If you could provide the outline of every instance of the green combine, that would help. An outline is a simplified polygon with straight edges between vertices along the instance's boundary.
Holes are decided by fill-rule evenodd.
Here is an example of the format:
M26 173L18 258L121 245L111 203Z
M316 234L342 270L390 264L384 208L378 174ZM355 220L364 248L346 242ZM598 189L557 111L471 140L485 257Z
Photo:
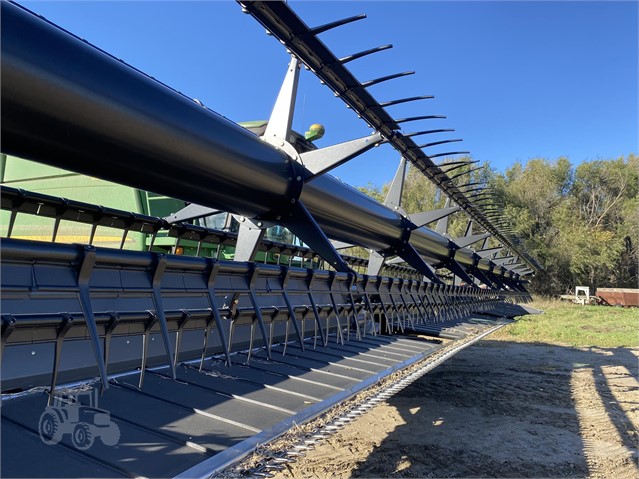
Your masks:
M0 184L25 190L87 203L161 218L165 218L181 210L188 204L181 200L125 186L12 156L0 154ZM178 245L176 238L169 236L166 231L160 231L154 239L148 234L131 231L123 241L121 230L100 225L95 233L91 243L98 246L138 251L148 250L176 254L233 259L235 246L204 243L198 246L197 241L181 240ZM36 215L18 215L11 233L11 238L63 243L89 243L91 230L90 225L62 220L53 239L54 219ZM210 229L235 233L240 229L237 222L229 213L219 213L194 220L190 223ZM258 251L254 260L258 262L312 267L311 261L266 251ZM314 123L304 136L294 132L294 143L299 152L315 149L312 141L321 138L324 133L324 126ZM277 225L266 230L265 239L295 246L303 246L302 242L284 227ZM254 121L239 124L260 136L266 128L267 121ZM2 210L0 234L7 237L10 211Z

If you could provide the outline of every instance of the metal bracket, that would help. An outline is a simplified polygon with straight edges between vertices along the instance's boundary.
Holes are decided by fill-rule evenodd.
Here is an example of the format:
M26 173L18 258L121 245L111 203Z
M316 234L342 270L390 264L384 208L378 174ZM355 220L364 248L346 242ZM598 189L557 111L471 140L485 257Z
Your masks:
M411 214L409 215L409 219L413 224L410 228L415 229L420 228L432 222L437 221L461 210L461 207L457 206L453 206L429 211Z
M435 230L438 233L443 234L441 235L446 235L448 230L448 215L445 216L438 220ZM446 208L450 207L450 203L451 203L450 199L447 198L445 204L444 203L444 208Z
M105 329L104 346L104 358L105 368L108 373L108 366L110 351L110 345L112 334L118 324L120 318L118 312L109 312L110 319Z
M342 272L353 272L332 244L315 220L302 203L300 200L294 203L288 216L282 219L282 223L286 227L333 267L336 270Z
M299 62L295 56L291 56L291 60L288 67L287 73L281 87L265 131L263 137L268 139L273 138L288 141L292 126L293 117L299 78Z
M380 254L375 251L370 251L369 256L367 274L371 276L379 276L381 270L384 265L386 258Z
M12 333L15 328L17 322L15 318L12 314L2 314L1 318L2 324L1 328L0 345L0 365L1 367L5 346L7 341L9 337Z
M314 348L316 347L317 337L317 329L318 327L322 343L325 347L327 344L328 338L325 334L321 325L321 321L313 295L312 290L312 285L315 274L315 271L309 270L309 275L307 283L308 289L308 294L309 300L311 304L311 308L313 312L315 320L315 325L316 331L314 337Z
M254 260L257 250L265 232L263 225L257 224L250 220L243 217L238 217L238 219L240 226L235 249L234 261L249 262Z
M271 347L263 318L254 290L255 283L259 274L259 269L254 263L252 266L251 278L249 281L249 296L255 312L257 322L260 329L265 346L268 360L271 360ZM252 323L251 332L251 343L253 338L253 325ZM251 347L249 347L249 359L250 361Z
M148 346L150 334L150 331L155 324L158 320L158 315L153 311L146 311L149 315L149 320L145 326L144 332L142 338L143 342L142 349L142 355L140 369L140 376L138 386L140 390L143 386L145 374L148 354ZM172 361L170 361L169 365L172 366Z
M491 280L480 269L475 267L471 270L472 275L487 286L491 288L493 287L493 284Z
M282 290L283 298L285 302L289 315L289 321L292 321L302 351L305 351L305 347L304 340L298 325L296 319L295 311L289 299L287 290L290 277L291 270L287 268L283 267L285 271L284 277L282 281ZM288 335L288 321L287 323L287 337ZM286 348L286 341L285 346Z
M496 254L504 248L500 246L501 247L498 247L486 249L477 250L476 252L480 257L485 258L492 256Z
M307 171L302 172L304 182L308 182L366 152L379 144L383 139L381 133L374 133L374 134L361 138L319 149L306 152L299 155L301 162Z
M161 283L162 277L166 269L167 260L165 254L157 254L156 259L155 267L152 274L152 282L153 300L157 317L159 324L167 358L167 362L171 370L171 377L176 380L175 364L171 349L171 345L166 318L164 311L161 290Z
M343 346L344 341L341 323L339 315L339 310L335 300L333 291L336 279L336 275L335 272L330 272L330 286L329 295L335 316L336 320L336 329L337 327L336 336L336 342L339 341ZM327 314L327 334L329 330L329 317Z
M353 287L358 277L354 274L349 274L349 293L348 295L356 328L356 336L358 340L362 340L361 332L357 315L357 310L352 293ZM350 324L348 328L349 340L350 338Z
M210 260L210 266L207 283L208 293L208 297L211 309L211 317L207 320L204 336L204 341L202 355L199 368L199 372L202 370L207 351L211 325L211 321L214 320L219 334L221 344L224 351L228 367L232 365L229 349L222 322L215 297L215 290L214 285L220 266L218 260Z
M403 249L398 252L399 256L414 268L418 270L422 274L431 281L435 283L441 283L441 280L437 276L435 269L423 259L410 243L406 243Z
M106 369L98 332L90 297L90 289L89 285L90 277L96 261L96 247L89 245L83 247L83 258L78 271L78 294L82 311L84 316L97 364L101 382L101 394L109 387Z
M188 323L191 318L191 314L189 311L182 309L182 319L180 320L176 334L175 352L173 358L173 368L175 369L179 362L179 357L184 327Z
M344 249L353 247L355 245L346 242L331 240L331 243L336 250Z
M171 224L179 222L189 221L190 220L200 218L218 213L220 213L220 210L192 203L186 206L177 212L164 218L164 220Z
M385 263L387 265L393 265L405 263L407 262L402 258L400 256L396 256L392 258L387 260Z
M402 156L400 162L390 186L386 197L384 201L384 205L397 211L404 216L406 216L405 211L401 207L402 195L405 183L406 166L407 164L406 158Z
M50 388L49 392L48 403L49 406L53 405L55 390L60 362L61 355L64 339L71 327L74 320L73 316L67 313L62 313L62 322L57 331L57 335L54 350L54 357Z
M471 245L472 244L492 236L492 233L481 233L483 234L478 234L461 237L453 240L459 248L463 248Z
M446 266L452 273L460 278L464 281L469 285L475 284L472 279L461 265L452 257L446 264Z

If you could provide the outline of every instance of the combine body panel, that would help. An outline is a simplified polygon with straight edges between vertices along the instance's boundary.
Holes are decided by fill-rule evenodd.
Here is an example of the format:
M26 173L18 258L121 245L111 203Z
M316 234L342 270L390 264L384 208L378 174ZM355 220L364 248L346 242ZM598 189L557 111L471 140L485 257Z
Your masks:
M164 218L184 208L187 203L183 201L73 172L7 155L0 155L0 185L17 188L129 212ZM176 252L176 238L167 236L167 231L160 231L153 241L152 250L159 252L222 258L233 260L235 246L203 243L198 250L198 244L191 240L182 240ZM134 231L129 232L122 244L122 231L100 225L93 238L92 244L103 247L121 248L126 250L147 251L151 245L151 235ZM55 219L34 215L18 215L10 237L14 238L41 241L51 241ZM54 242L65 243L88 243L91 226L76 222L62 220L58 228ZM207 228L237 232L237 221L228 218L228 214L221 213L194 220L195 224ZM289 244L301 244L292 234L281 227L276 226L267 230L264 238ZM255 261L287 264L290 256L258 251ZM5 229L9 223L10 212L2 209L0 218ZM302 258L296 258L293 264L302 265ZM312 265L311 261L305 261L305 265Z
M21 159L13 156L0 155L1 185L66 198L91 204L96 204L127 211L149 214L149 196L145 193L97 178L89 177L58 168ZM11 237L39 241L51 241L54 220L33 215L18 215ZM65 243L87 243L90 233L90 227L76 222L62 220L55 241ZM122 232L101 226L94 239L94 243L101 246L119 248L121 240ZM132 250L144 250L147 235L133 232L126 237L124 248ZM1 213L2 224L5 229L9 223L9 212L4 209Z

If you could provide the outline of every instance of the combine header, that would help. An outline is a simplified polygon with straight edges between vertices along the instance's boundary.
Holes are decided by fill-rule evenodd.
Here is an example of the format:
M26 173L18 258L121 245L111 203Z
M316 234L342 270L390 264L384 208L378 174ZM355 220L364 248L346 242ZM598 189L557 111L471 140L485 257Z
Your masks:
M437 351L444 358L505 324L504 319L526 312L513 304L529 301L525 278L539 267L494 211L490 190L481 184L459 185L449 173L470 162L435 163L423 148L456 140L444 140L418 145L412 137L444 130L401 132L400 124L430 116L394 119L386 108L426 96L378 102L366 88L405 73L359 82L344 65L385 46L338 59L318 36L360 16L311 29L283 2L240 2L241 6L291 51L291 60L269 121L238 125L18 5L2 1L2 201L4 236L2 243L2 477L170 476L209 477L250 453L256 446L409 368L417 370ZM321 149L313 143L324 131L316 124L304 137L291 129L301 65L305 65L375 131L368 136ZM330 170L386 142L400 154L400 164L385 201L380 203L327 174ZM401 196L408 162L437 184L449 201L444 209L407 214L401 206ZM89 177L139 200L118 208L107 198L89 202L78 186ZM470 217L466 235L452 240L446 232L447 217L457 213ZM339 249L360 246L369 252L366 258L341 255ZM47 194L33 189L47 184Z

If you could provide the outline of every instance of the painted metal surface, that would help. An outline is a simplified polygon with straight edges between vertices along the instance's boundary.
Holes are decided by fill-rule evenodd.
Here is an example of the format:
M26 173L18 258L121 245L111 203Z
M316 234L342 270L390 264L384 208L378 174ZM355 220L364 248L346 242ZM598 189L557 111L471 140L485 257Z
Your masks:
M106 373L127 370L134 364L142 370L153 364L175 364L184 358L205 357L213 351L227 353L235 349L253 345L265 345L268 353L275 337L283 338L295 334L299 340L311 333L325 344L329 334L336 333L342 343L346 335L361 335L372 328L389 332L398 326L402 331L406 317L441 320L456 318L499 300L527 301L528 293L438 285L419 281L322 271L153 253L124 251L80 245L70 245L3 239L1 284L3 295L2 330L3 388L10 389L47 385L54 391L56 383L83 379L98 372L107 388ZM213 331L219 342L208 341Z
M110 421L118 427L120 434L116 445L106 445L98 435L89 442L81 442L72 433L64 433L51 444L44 443L40 436L40 424L47 411L47 394L37 391L4 397L2 406L3 460L0 466L3 477L50 477L55 459L55 477L205 477L240 459L258 445L276 437L295 424L309 420L393 373L427 358L443 347L438 342L404 336L368 336L346 341L344 347L334 345L338 337L332 334L327 347L313 348L312 340L307 340L303 350L298 342L278 346L271 360L267 362L265 349L254 351L255 359L245 364L246 352L233 354L233 366L227 366L222 357L208 358L200 371L198 362L183 362L177 368L177 381L171 380L170 368L162 367L147 371L143 386L139 387L140 373L135 371L110 377L110 388L99 397L98 408L109 413ZM494 321L484 316L476 319L450 320L443 324L467 332L494 329ZM59 397L79 398L89 389L98 387L94 384L76 385L59 391ZM26 455L47 459L30 462ZM82 424L82 418L75 418L73 424Z

